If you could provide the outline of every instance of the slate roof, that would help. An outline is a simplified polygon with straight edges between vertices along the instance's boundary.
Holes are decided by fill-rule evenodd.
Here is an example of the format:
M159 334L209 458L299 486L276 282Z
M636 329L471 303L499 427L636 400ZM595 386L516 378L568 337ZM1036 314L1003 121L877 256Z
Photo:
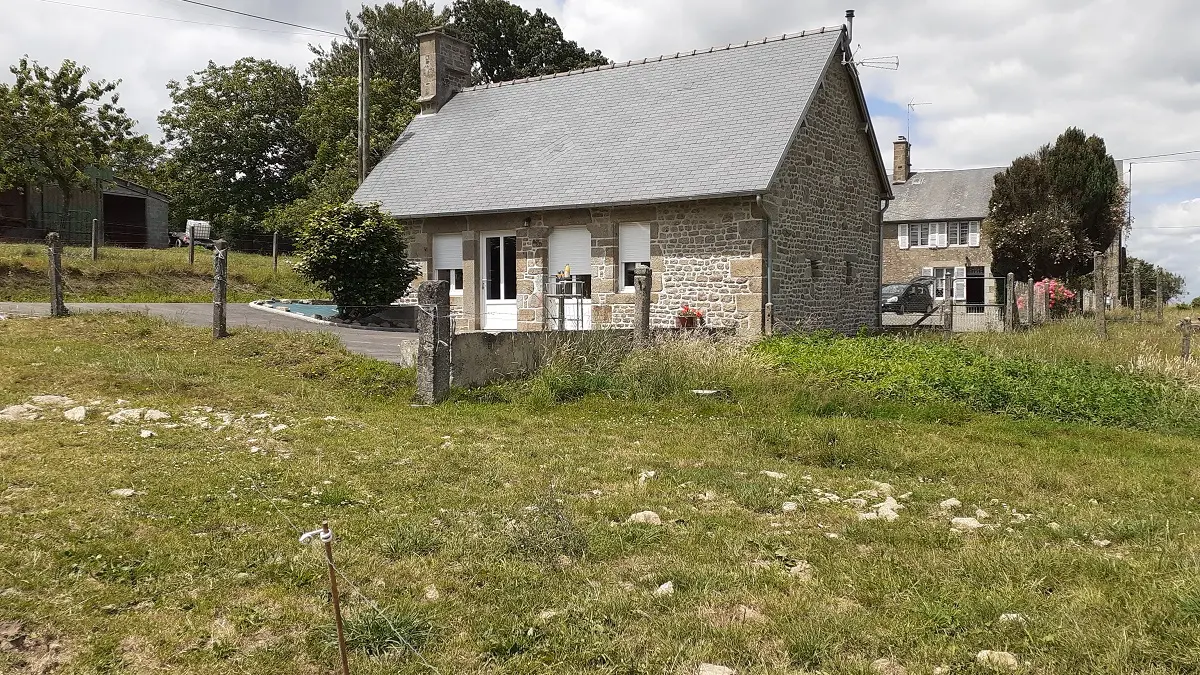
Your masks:
M658 202L761 193L767 187L843 34L838 27L748 43L463 90L453 97L437 114L417 116L356 192L355 202L379 202L384 209L399 218Z
M989 203L994 184L994 176L1004 168L980 168L972 169L920 172L913 173L906 183L892 185L894 199L883 216L886 223L953 219L981 219L987 216Z

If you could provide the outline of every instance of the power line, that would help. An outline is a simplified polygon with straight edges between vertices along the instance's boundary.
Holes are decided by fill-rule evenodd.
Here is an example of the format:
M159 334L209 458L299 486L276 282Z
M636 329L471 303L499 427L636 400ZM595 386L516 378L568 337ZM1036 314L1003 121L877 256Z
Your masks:
M177 1L199 6L226 12L255 19L289 26L302 29L331 35L342 38L346 37L344 34L311 27L258 15L243 12L201 2L197 0L179 0Z
M1131 161L1129 165L1150 165L1168 163L1172 163L1189 162L1200 161L1200 157L1193 158L1165 159L1160 160L1144 161Z
M1153 159L1163 157L1169 157L1194 154L1200 154L1200 150L1194 150L1190 151L1186 151L1149 155L1134 157L1121 158L1120 161L1129 161L1145 159Z
M111 13L137 17L171 21L175 22L207 26L280 34L306 36L311 36L311 33L301 33L290 31L284 31L225 24L220 24L198 21L126 11L116 9L75 4L56 0L40 0L45 3L63 6Z

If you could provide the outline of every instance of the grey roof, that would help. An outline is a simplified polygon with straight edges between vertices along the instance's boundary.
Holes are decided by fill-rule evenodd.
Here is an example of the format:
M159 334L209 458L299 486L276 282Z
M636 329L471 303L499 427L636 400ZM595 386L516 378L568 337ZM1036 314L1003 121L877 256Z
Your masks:
M394 216L412 217L655 202L757 193L766 189L843 34L840 28L813 32L565 74L464 90L452 98L438 113L416 117L354 195L359 203L378 202Z
M1004 168L979 168L972 169L920 172L913 173L905 183L892 185L894 198L884 216L884 222L900 222L951 219L981 219L987 216L995 177Z

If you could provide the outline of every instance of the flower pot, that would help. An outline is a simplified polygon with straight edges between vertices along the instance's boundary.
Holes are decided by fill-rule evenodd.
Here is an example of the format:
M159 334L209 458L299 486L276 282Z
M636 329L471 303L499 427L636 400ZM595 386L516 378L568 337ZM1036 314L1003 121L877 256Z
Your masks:
M690 316L676 316L676 327L679 329L693 329L697 327L699 323L698 317L688 315Z

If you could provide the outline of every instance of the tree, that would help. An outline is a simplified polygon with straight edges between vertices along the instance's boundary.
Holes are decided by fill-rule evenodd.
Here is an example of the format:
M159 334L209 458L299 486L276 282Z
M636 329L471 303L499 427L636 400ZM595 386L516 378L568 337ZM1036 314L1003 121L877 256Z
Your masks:
M1139 280L1141 298L1153 298L1157 292L1157 279L1160 274L1162 278L1163 298L1164 303L1183 295L1185 279L1180 275L1172 273L1157 265L1135 257L1130 256L1126 260L1126 267L1131 280L1135 275Z
M298 242L300 261L296 268L303 277L319 285L330 293L342 319L357 320L369 315L403 295L419 272L407 259L407 237L397 221L379 210L375 205L365 206L347 202L319 208L301 230Z
M450 28L458 36L474 45L477 64L476 79L481 82L497 82L562 72L607 64L608 60L598 50L589 52L573 41L566 40L556 19L537 8L533 13L505 0L456 0L450 10L453 20Z
M175 218L208 219L228 237L259 231L266 213L303 195L305 191L296 179L307 168L314 155L312 145L302 132L298 122L308 101L307 90L296 70L265 59L242 58L230 66L219 66L210 61L206 68L187 78L185 82L171 81L167 86L174 104L159 117L169 155L160 168L160 176L172 195Z
M1034 153L1017 158L1006 170L997 175L984 228L992 246L994 271L1001 275L1012 272L1020 278L1077 275L1091 270L1092 252L1106 250L1126 225L1127 190L1121 182L1114 159L1106 152L1104 141L1096 136L1087 136L1078 128L1069 128L1051 145L1044 146Z
M16 79L12 85L0 84L0 152L0 189L16 185L52 183L58 187L62 197L62 211L65 216L73 192L93 187L94 179L89 170L127 167L127 149L151 147L147 137L133 133L134 122L118 104L117 88L121 82L86 81L87 68L65 59L56 72L24 57L10 71Z

